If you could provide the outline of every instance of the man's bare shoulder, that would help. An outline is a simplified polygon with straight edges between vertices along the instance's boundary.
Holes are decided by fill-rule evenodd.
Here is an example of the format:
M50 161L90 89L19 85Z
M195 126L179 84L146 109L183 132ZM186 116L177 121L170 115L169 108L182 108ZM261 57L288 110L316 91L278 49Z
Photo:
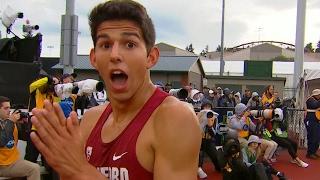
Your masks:
M153 115L152 121L153 126L154 138L152 144L155 153L154 176L162 179L166 178L173 179L181 178L182 179L195 179L197 170L199 150L200 150L201 136L200 126L192 106L184 102L182 102L173 97L168 96ZM175 171L163 175L162 170L169 167Z
M195 133L198 133L199 127L199 123L197 119L197 117L191 105L185 102L180 101L177 99L173 97L169 96L165 100L160 106L157 111L154 118L155 118L154 123L157 132L158 130L162 132L166 131L170 131L172 130L176 132L186 133L190 130L194 130Z

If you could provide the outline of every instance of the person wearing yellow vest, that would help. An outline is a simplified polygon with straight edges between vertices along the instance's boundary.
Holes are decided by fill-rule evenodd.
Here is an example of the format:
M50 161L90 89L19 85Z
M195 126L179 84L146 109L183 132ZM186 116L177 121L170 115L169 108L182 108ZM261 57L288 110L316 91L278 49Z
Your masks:
M29 107L29 111L31 111L34 107L43 109L44 105L44 100L47 99L51 102L59 102L59 98L55 95L54 89L54 85L58 84L60 82L59 81L56 77L45 76L41 78L36 80L29 85L30 100ZM39 155L39 152L33 144L28 135L27 144L26 150L25 159L32 162L36 162ZM31 131L36 131L36 129L32 124L31 129Z
M230 128L237 131L238 138L241 147L245 147L247 144L247 140L250 134L250 130L255 132L256 126L251 120L248 116L250 115L250 111L249 113L247 106L242 103L240 103L235 106L235 113L230 119Z
M39 165L26 160L20 159L20 155L19 151L17 147L18 139L18 132L17 128L16 123L20 118L20 114L17 112L10 114L10 99L4 96L0 96L0 131L1 135L0 142L0 177L27 177L27 180L40 180L40 169Z
M275 108L275 101L274 90L274 86L272 85L268 85L265 90L262 96L261 102L264 109L271 109Z

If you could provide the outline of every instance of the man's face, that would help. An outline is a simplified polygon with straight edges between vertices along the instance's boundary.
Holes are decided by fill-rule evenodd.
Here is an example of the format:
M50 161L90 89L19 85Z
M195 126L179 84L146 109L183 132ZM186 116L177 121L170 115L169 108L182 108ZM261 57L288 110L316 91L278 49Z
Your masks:
M3 119L8 119L10 115L10 102L3 102L0 106L0 118Z
M160 52L155 47L151 48L149 55L147 53L146 47L140 28L133 22L125 20L119 21L106 21L100 24L97 30L96 36L97 40L95 47L90 53L90 59L91 63L98 71L104 81L110 97L120 100L124 100L133 96L135 92L139 91L144 88L146 84L150 83L149 76L149 69L156 64Z
M250 90L246 90L245 93L245 94L247 97L251 97L251 91Z

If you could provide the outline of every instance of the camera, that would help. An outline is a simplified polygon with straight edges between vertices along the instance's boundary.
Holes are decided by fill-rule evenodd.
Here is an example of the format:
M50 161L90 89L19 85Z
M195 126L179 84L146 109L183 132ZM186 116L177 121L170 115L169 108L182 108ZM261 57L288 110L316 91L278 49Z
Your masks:
M255 118L260 117L277 121L282 121L283 119L283 113L282 109L278 108L274 109L270 109L260 110L251 110L250 112Z
M39 26L37 25L30 25L30 21L28 20L26 20L26 23L27 24L23 25L22 29L25 34L25 37L32 37L32 33L34 30L38 30L39 28Z
M20 115L20 120L26 118L27 120L30 116L28 112L24 112L19 109L15 109L17 110L14 110L14 112L18 112Z
M174 96L180 100L185 101L188 96L188 90L183 88L179 89L171 89L169 92L170 95Z

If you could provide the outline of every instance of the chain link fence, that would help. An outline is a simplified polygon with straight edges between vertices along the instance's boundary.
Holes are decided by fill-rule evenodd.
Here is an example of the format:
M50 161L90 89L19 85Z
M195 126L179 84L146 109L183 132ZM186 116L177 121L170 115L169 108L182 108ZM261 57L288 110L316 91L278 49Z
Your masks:
M307 146L307 134L304 121L304 115L305 111L301 109L291 108L287 108L285 112L284 113L284 121L288 126L288 128L289 136L294 139L297 140L299 147L306 148Z

